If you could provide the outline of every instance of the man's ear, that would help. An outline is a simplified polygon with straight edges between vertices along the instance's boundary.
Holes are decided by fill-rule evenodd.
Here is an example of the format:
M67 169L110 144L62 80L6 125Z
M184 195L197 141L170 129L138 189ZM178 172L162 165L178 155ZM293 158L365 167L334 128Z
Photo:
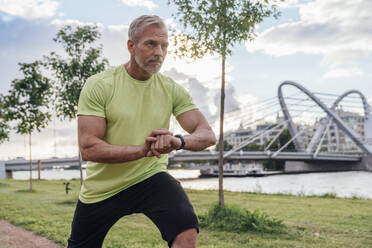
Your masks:
M129 52L132 56L136 55L134 53L134 45L135 45L133 41L132 40L128 40L127 43L127 47Z

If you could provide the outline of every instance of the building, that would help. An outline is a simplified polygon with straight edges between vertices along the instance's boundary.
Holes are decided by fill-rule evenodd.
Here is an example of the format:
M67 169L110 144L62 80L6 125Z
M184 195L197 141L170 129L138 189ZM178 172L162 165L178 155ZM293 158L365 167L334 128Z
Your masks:
M331 122L322 137L320 152L358 152L359 148L355 144L343 131L339 129L336 123ZM346 111L337 108L336 112L343 121L358 134L362 137L364 137L364 117L358 113ZM307 126L308 127L301 126L301 128L304 132L303 139L305 144L308 145L320 124L320 123L325 117L323 119L317 120L312 128ZM316 145L315 150L317 149L318 145Z
M278 128L274 130L269 130L275 127L279 122L278 123L268 122L262 122L264 123L257 124L254 128L248 127L249 128L244 128L242 124L239 127L236 131L231 132L227 134L225 134L224 139L225 140L234 147L235 147L241 144L245 141L247 141L253 138L253 137L257 137L255 141L253 142L259 145L263 145L269 140L273 138L279 133L280 129L281 128ZM277 117L277 121L281 120L281 117Z
M250 128L245 129L241 124L238 129L235 131L229 133L224 135L224 140L230 144L234 147L239 145L248 139L252 137L253 133L253 130Z

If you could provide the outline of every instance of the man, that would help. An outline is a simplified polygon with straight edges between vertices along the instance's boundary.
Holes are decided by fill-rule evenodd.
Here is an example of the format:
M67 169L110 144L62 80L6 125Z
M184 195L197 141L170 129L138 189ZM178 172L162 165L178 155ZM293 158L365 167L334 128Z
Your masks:
M168 160L167 154L174 150L183 149L198 151L215 144L216 140L214 133L204 117L194 104L188 93L171 79L158 72L167 53L168 39L166 26L159 16L145 16L137 17L130 25L127 44L131 59L125 64L93 76L88 79L81 93L78 108L78 131L79 147L84 160L89 161L87 167L87 175L81 190L72 225L71 235L68 241L68 248L83 247L101 247L108 230L123 216L135 213L143 213L153 221L160 231L163 238L171 248L195 248L197 243L198 222L191 203L177 180L170 176L166 171ZM168 129L172 113L180 124L190 135L183 137L179 135L174 136Z

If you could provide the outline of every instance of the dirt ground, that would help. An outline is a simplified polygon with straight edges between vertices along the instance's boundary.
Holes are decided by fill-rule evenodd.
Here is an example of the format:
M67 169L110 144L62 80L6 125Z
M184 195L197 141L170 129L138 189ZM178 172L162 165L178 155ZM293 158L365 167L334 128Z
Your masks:
M0 220L0 248L61 248L61 246L56 244L49 240L43 237L38 236L29 231L23 229L15 226L4 220Z

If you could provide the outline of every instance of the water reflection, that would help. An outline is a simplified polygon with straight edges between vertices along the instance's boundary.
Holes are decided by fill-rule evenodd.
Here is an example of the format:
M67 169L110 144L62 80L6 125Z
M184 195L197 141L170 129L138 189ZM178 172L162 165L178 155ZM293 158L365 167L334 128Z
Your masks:
M297 174L285 175L279 175L256 178L252 177L236 178L224 178L224 189L229 191L244 192L278 193L309 196L307 195L321 195L329 193L335 194L339 197L349 197L372 198L372 172L364 172L355 171L351 172L340 172L318 173ZM183 181L182 185L187 188L196 189L218 189L218 178L202 178L190 181Z
M224 178L224 189L229 191L246 192L277 193L281 193L297 195L321 195L329 193L335 194L340 197L351 197L372 198L372 172L363 172L353 171L351 172L340 172L318 173L283 175L269 176L256 178L252 177L232 178ZM218 178L197 178L200 174L198 170L185 170L179 169L170 171L171 174L178 179L193 178L193 180L182 180L182 184L185 188L196 189L218 189ZM41 179L66 179L79 178L80 174L79 170L68 170L54 169L52 170L45 170L41 171ZM29 175L29 171L19 171L13 173L13 179L28 179ZM37 171L33 171L33 178L37 179ZM86 176L84 168L83 173L84 177Z

